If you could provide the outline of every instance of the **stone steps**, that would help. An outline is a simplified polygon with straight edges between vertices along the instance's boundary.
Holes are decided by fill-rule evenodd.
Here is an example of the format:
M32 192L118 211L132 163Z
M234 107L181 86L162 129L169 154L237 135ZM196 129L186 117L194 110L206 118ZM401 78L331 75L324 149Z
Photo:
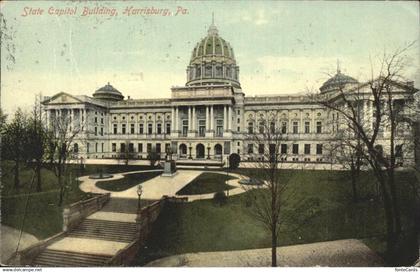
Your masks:
M71 267L69 266L78 267L94 267L105 266L107 261L111 259L113 256L98 255L86 253L72 252L47 249L38 255L33 264L35 266L58 267Z
M68 236L73 237L95 239L114 241L121 242L131 242L135 239L136 231L136 223L124 222L110 221L90 219L86 219L75 229L70 232Z

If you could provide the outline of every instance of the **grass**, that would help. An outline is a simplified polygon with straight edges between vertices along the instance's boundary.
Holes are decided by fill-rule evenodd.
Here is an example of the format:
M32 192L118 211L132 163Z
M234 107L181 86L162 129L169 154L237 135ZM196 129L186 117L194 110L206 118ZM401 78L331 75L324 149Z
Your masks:
M124 175L124 177L123 178L118 180L100 181L96 183L96 186L102 189L108 190L111 191L123 191L149 180L161 174L162 172L158 171L160 172L152 172L136 173Z
M46 169L42 169L42 192L36 192L34 183L31 188L32 169L23 166L20 173L20 187L17 191L13 186L13 163L8 161L1 161L1 223L17 229L22 229L40 239L44 239L62 231L62 216L63 206L91 197L78 189L79 183L73 178L81 174L86 175L98 172L98 168L103 168L104 172L113 173L148 169L152 168L141 166L109 165L86 165L85 169L81 173L79 165L68 165L69 172L68 176L71 181L64 199L64 203L61 207L57 205L59 197L57 179L53 172ZM26 211L26 217L24 222L25 208L28 200L28 207Z
M290 184L284 195L285 202L282 213L283 217L288 216L292 218L282 225L278 242L279 246L342 239L356 238L363 239L374 250L380 254L384 253L384 217L382 206L379 201L371 200L367 197L365 201L355 204L351 202L350 179L347 172L323 171L291 171L281 171L282 179ZM176 254L195 252L237 250L270 247L270 234L249 212L251 208L245 206L249 192L231 197L226 205L220 207L213 204L211 200L196 201L189 203L168 204L163 210L155 224L145 248L139 251L135 265L141 265L155 259ZM398 173L397 177L400 183L402 207L404 211L404 219L413 216L412 212L413 202L409 191L404 189L406 182L413 176L406 173ZM360 186L361 193L368 196L374 187L371 173L364 173L361 182L367 186ZM407 256L403 262L409 263L416 251L404 252ZM302 221L300 217L305 217L309 210L317 216L307 217L307 221ZM256 170L240 170L239 172L246 174ZM293 222L305 222L298 227ZM310 206L303 205L308 200ZM410 223L404 222L407 229ZM262 190L263 195L267 193Z
M233 186L228 185L225 183L227 180L234 179L235 177L222 174L218 173L204 172L197 177L191 182L176 193L178 195L184 195L203 194L224 191L234 188Z

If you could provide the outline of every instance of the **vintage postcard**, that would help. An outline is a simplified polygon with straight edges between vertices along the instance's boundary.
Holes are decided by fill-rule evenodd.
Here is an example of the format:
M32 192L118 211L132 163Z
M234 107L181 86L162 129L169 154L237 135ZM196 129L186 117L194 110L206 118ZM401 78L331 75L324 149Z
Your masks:
M38 270L59 267L254 267L309 267L323 271L322 267L374 267L391 271L418 271L420 264L420 76L419 3L414 1L11 1L0 1L1 67L1 109L0 113L1 159L1 263L6 271L28 266Z

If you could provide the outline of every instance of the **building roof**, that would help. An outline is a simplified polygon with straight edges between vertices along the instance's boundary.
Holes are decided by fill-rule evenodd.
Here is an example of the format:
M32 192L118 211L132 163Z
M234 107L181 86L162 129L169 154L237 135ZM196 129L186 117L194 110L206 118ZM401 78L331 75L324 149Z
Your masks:
M96 90L94 94L93 95L94 98L99 99L115 101L123 100L125 98L124 97L121 92L116 89L108 82L108 84Z

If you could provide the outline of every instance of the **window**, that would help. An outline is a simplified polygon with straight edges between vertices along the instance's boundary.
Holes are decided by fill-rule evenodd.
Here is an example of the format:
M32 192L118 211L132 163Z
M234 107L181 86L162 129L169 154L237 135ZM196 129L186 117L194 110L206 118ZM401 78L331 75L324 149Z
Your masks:
M216 136L218 137L222 137L223 135L223 120L216 120L216 125L217 123L216 130Z
M321 144L317 144L316 148L317 150L316 151L317 155L322 155L322 153L323 145Z
M248 154L253 154L253 144L248 144L247 151Z
M130 132L131 134L135 134L135 126L134 128L135 124L130 124Z
M310 133L310 122L309 121L305 121L305 133L308 133L306 134Z
M144 134L144 124L139 124L139 134Z
M112 152L116 152L116 143L112 143Z
M298 123L299 122L295 121L293 123L293 133L295 134L299 133L298 127Z
M163 124L159 123L157 125L157 134L162 134L162 125Z
M101 127L100 130L100 135L103 136L103 127Z
M104 152L104 143L101 143L101 152Z
M74 143L73 149L74 153L78 153L78 144L76 143Z
M126 151L126 147L125 143L121 143L120 146L120 152L122 152L122 153Z
M161 152L161 145L162 144L158 143L156 145L156 153L160 154Z
M240 118L237 118L237 124L240 124Z
M299 154L299 145L297 144L293 144L292 149L293 154Z
M212 66L208 65L209 66L205 66L205 77L212 77Z
M152 145L153 144L149 143L147 145L147 153L150 153L152 149Z
M317 133L322 133L322 122L321 121L317 121L316 125L316 129Z
M270 133L274 134L275 132L275 122L271 122L270 125Z
M249 134L253 134L253 122L249 122L248 125L248 132Z
M182 136L186 137L187 136L188 128L188 120L186 119L184 120L182 120Z
M166 143L165 146L165 153L170 153L171 151L171 145L168 143Z
M94 118L94 122L96 125L97 121L97 117Z
M171 132L171 123L166 123L166 134L170 134Z
M310 154L310 149L311 145L309 144L305 144L304 147L304 154Z
M263 134L264 132L264 122L262 121L263 122L259 122L259 133Z
M129 143L128 150L131 154L132 153L134 152L134 144L133 143Z
M90 143L87 143L87 153L91 152L90 151Z
M122 124L122 134L126 134L126 124Z
M287 122L282 122L282 126L281 131L282 134L286 134L287 132Z
M116 134L118 133L117 126L117 124L113 124L113 133Z
M148 132L146 133L151 134L153 133L153 125L154 124L150 123L148 125Z
M139 153L143 152L143 144L142 143L138 143L138 151Z
M101 124L104 124L104 118L101 118Z
M287 144L281 144L281 154L287 154Z
M264 154L264 144L259 144L258 147L258 153L260 154Z
M94 127L94 134L96 137L97 133L97 127Z
M216 66L216 77L222 77L222 67L220 66Z
M205 135L205 125L206 121L204 120L199 120L199 137L204 137Z
M395 150L395 157L398 158L402 158L403 156L403 152L402 148L403 146L401 143L400 145L396 145Z

